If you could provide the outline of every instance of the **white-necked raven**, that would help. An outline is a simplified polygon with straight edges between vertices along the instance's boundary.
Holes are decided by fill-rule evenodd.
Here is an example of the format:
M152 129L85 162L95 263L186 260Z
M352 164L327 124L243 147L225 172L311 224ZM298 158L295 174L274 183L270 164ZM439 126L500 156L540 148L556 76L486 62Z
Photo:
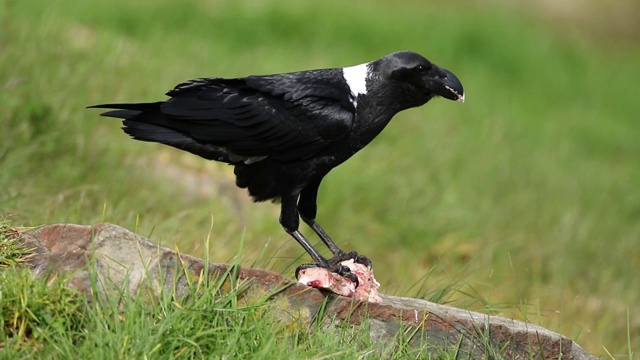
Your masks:
M357 282L354 276L340 262L349 258L371 265L367 258L354 252L346 253L339 248L316 221L318 189L324 176L365 146L380 133L396 113L409 108L421 106L436 96L464 102L463 87L454 74L435 65L417 53L402 50L371 62L351 67L314 70L280 74L228 79L220 78L200 78L180 84L167 93L169 100L151 103L104 104L92 107L117 109L101 115L123 119L123 130L135 139L165 144L208 159L233 164L237 187L246 188L255 201L281 200L280 222L284 229L302 245L318 266L326 268ZM299 231L299 218L311 227L334 254L329 260L323 257Z

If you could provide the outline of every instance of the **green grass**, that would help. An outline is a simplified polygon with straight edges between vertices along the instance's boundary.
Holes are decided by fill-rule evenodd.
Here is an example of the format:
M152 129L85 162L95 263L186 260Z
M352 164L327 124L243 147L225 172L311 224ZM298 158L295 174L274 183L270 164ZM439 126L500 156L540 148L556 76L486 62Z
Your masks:
M284 319L282 310L272 309L267 296L249 302L243 295L245 286L235 283L229 273L208 281L199 280L189 284L189 288L178 297L175 292L166 291L172 287L158 286L165 291L159 294L148 293L134 297L128 296L128 283L108 291L109 296L88 296L65 286L71 275L35 278L28 269L12 265L3 269L0 275L0 359L28 359L35 358L58 359L83 358L101 359L182 358L286 359L366 358L410 359L417 355L430 359L429 344L422 338L424 347L418 351L408 345L416 335L416 330L401 330L390 343L382 343L370 337L367 318L357 327L337 325L327 328L325 322L331 314L319 312L312 323ZM91 294L104 294L104 283L98 284L96 266L90 266ZM459 345L450 349L433 349L440 359L454 359L462 349ZM4 219L0 231L0 241L15 240L12 230ZM0 248L0 256L20 252L25 256L25 249ZM500 351L489 347L485 351L499 359ZM182 268L176 276L190 270Z
M204 76L235 76L357 64L399 49L413 49L454 72L464 83L468 101L463 105L442 100L399 114L377 140L326 178L320 193L319 220L345 249L356 249L372 258L384 292L412 296L424 296L471 309L523 318L569 336L594 354L623 358L640 349L639 279L640 261L640 128L636 84L640 74L640 46L620 38L588 37L588 30L516 9L487 6L376 2L364 7L336 2L281 4L271 0L245 5L229 1L84 2L0 1L0 135L0 214L11 215L12 224L30 226L60 222L89 223L109 221L134 229L158 242L203 257L204 239L212 226L212 261L230 261L244 238L242 262L288 273L307 258L277 225L278 207L270 203L251 205L243 191L234 189L231 169L159 146L127 140L116 121L100 118L85 106L106 102L159 100L164 92L183 80Z

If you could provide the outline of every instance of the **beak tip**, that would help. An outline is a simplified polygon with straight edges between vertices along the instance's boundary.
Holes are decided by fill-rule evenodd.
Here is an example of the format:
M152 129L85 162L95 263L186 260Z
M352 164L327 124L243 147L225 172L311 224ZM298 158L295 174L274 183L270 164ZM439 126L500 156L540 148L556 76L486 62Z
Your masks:
M443 96L449 99L464 103L465 99L465 95L461 85L458 81L459 86L455 87L447 85L444 85L444 87L447 91L447 94Z

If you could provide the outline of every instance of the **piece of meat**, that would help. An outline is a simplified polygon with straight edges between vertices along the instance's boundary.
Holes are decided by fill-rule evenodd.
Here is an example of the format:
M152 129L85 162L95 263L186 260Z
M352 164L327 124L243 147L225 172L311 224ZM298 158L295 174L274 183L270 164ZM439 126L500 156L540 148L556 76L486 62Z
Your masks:
M363 264L357 263L352 259L344 261L341 264L348 267L358 278L359 284L356 289L356 284L350 280L343 277L324 268L318 267L307 268L299 271L298 278L299 282L312 287L325 289L342 296L348 297L352 297L359 301L377 302L383 302L377 291L380 285L375 279L372 269Z

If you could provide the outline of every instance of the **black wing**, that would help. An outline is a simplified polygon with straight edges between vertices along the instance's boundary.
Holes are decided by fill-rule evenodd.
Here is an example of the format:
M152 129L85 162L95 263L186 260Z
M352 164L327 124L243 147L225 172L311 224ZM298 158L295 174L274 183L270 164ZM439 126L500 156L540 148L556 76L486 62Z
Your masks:
M144 104L110 104L96 106L101 107L124 109L108 112L102 115L124 118L125 131L140 140L160 142L195 153L206 158L221 160L220 151L225 152L232 161L270 157L282 161L291 161L310 157L347 134L353 123L355 109L350 100L350 91L338 68L268 76L254 76L238 79L205 78L188 81L177 86L166 94L172 98L163 102Z

